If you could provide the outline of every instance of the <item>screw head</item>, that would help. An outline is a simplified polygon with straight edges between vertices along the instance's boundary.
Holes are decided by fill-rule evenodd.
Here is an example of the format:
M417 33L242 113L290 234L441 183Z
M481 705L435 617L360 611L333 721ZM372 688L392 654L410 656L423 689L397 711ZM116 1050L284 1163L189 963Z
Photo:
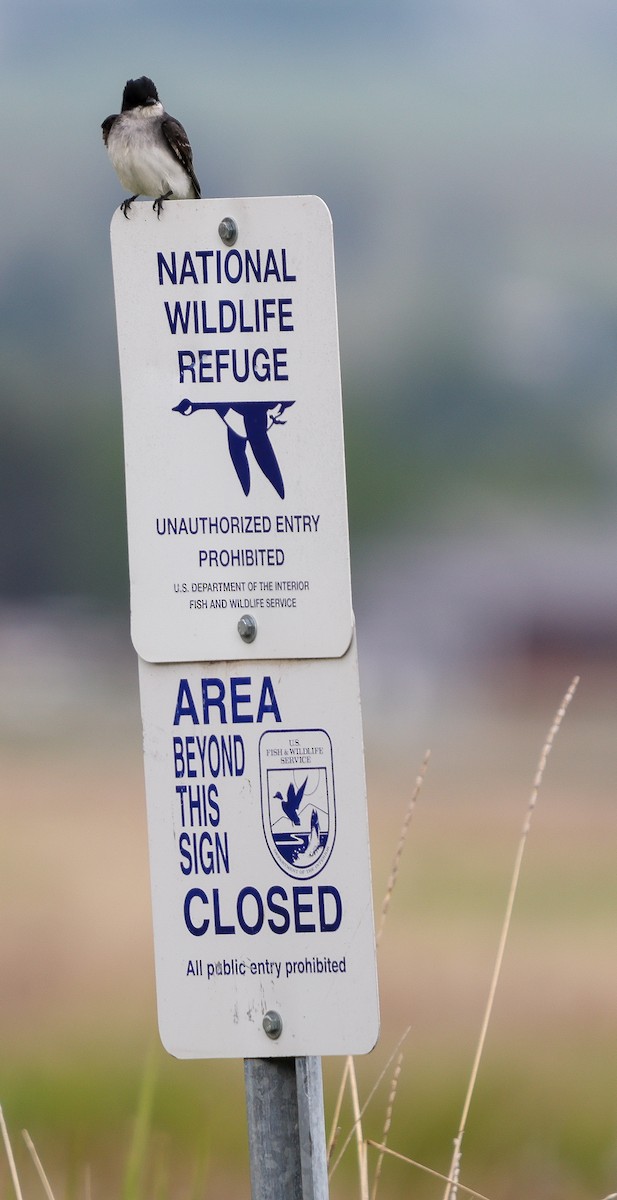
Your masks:
M280 1036L282 1032L283 1024L280 1014L273 1010L270 1010L264 1015L262 1023L264 1030L269 1038L276 1041Z
M257 624L254 617L248 614L244 614L239 620L237 626L238 632L241 638L245 643L249 644L253 642L257 635Z
M221 220L218 228L218 232L221 239L226 245L231 246L235 244L238 236L238 227L234 219L230 217L226 217Z

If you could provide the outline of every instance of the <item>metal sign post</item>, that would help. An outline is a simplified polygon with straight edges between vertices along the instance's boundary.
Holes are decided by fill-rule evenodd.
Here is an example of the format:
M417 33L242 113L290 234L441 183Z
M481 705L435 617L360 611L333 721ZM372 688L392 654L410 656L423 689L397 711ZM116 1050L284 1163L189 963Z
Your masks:
M252 1195L253 1200L329 1200L321 1063L319 1056L297 1058L245 1060L245 1074Z
M118 211L111 224L123 404L133 641L139 657L159 1025L163 1045L177 1057L244 1057L254 1200L327 1198L320 1055L367 1052L378 1037L378 1009L358 671L351 599L333 248L330 213L316 196L169 202L158 221L149 204L133 204L129 221Z

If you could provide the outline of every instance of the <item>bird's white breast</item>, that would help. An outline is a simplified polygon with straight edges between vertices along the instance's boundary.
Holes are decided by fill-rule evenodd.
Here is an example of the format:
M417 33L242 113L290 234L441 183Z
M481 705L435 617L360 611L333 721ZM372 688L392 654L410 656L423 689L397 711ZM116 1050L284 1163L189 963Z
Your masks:
M123 186L132 194L158 197L171 191L177 199L193 198L194 192L190 179L170 148L166 143L160 127L160 120L163 110L159 104L120 114L109 133L107 148L110 159Z

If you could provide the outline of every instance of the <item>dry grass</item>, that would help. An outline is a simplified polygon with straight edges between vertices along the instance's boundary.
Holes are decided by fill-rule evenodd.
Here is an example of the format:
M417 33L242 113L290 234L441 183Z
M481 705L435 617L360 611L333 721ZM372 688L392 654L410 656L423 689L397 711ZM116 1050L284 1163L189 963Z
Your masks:
M345 1086L349 1088L352 1100L353 1126L357 1147L359 1191L362 1200L369 1194L369 1174L366 1148L370 1146L378 1151L370 1200L376 1199L384 1157L387 1155L445 1183L444 1200L458 1200L459 1193L487 1199L485 1195L460 1181L462 1146L493 1011L511 925L514 905L520 882L523 858L549 755L568 708L574 696L579 680L576 676L562 699L542 748L525 814L517 850L493 969L476 1049L464 1098L462 1113L454 1142L454 1152L449 1170L446 1175L388 1146L387 1137L391 1127L393 1106L399 1082L402 1056L398 1057L387 1100L383 1134L379 1141L365 1136L362 1124L362 1117L366 1107L360 1108L354 1060L347 1060L337 1099L334 1119L339 1120ZM424 761L404 817L386 889L378 935L380 941L398 877L411 818L428 765L428 754ZM342 1151L334 1165L333 1171L342 1156Z
M579 683L579 678L575 677L564 696L558 709L543 746L537 768L519 842L492 976L478 1043L472 1066L459 1127L454 1143L454 1152L449 1174L444 1200L455 1200L459 1182L462 1146L472 1099L485 1046L489 1024L492 1016L496 993L500 978L511 921L514 903L518 889L524 853L546 765L556 736Z

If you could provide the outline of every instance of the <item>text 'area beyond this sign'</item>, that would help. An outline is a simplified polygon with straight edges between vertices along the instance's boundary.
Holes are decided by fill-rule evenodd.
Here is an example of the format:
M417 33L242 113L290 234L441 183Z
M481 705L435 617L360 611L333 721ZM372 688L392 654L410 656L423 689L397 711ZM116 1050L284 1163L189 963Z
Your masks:
M177 1057L259 1057L364 1053L375 1044L379 1022L365 788L355 638L344 658L319 661L140 665L159 1027L164 1046ZM265 1014L275 1014L281 1025L280 1037L271 1041L263 1026Z
M140 657L151 662L340 657L351 643L352 620L333 245L330 212L316 196L169 202L158 221L150 203L135 203L127 220L119 209L112 220L112 249L123 401L133 642ZM255 618L258 636L250 646L240 640L236 623L246 612ZM218 226L227 217L237 223L238 237L231 247L222 241Z

